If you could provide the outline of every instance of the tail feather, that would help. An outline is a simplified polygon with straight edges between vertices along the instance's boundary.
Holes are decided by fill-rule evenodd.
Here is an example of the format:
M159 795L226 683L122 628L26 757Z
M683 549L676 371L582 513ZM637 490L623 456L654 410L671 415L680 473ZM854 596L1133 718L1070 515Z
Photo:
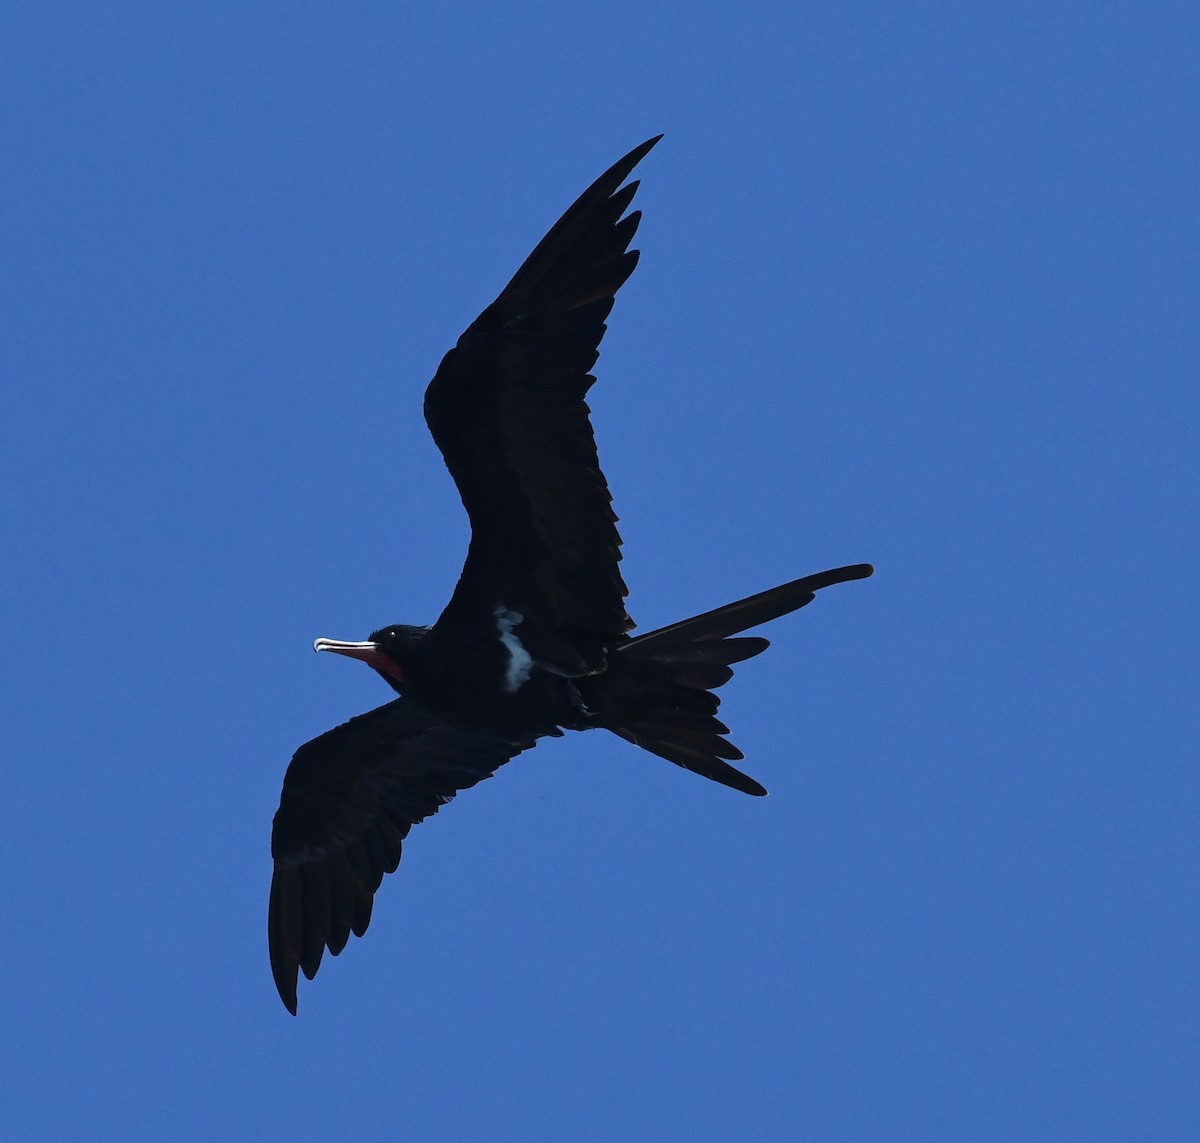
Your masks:
M732 678L732 665L762 653L770 643L761 636L734 638L740 632L779 617L808 604L823 587L871 576L873 567L861 563L811 575L629 640L618 647L618 658L606 675L606 692L599 701L599 723L630 742L691 771L751 795L768 793L758 782L729 765L726 759L740 760L744 755L723 736L729 729L714 716L721 700L711 692Z
M632 639L622 647L622 652L646 651L704 640L720 640L779 617L806 605L814 599L817 590L839 583L870 577L874 569L870 564L858 564L813 574Z
M691 747L681 743L673 736L669 739L654 739L642 737L630 730L614 729L615 733L629 742L695 773L753 796L766 796L767 790L752 778L726 763L710 749ZM729 743L718 738L725 748L735 751L735 760L744 756Z
M699 733L722 735L729 733L729 728L713 715L697 715L691 712L679 710L661 709L655 712L652 719L648 718L641 723L644 728L657 730L662 729L664 733L676 729L680 731L681 735Z

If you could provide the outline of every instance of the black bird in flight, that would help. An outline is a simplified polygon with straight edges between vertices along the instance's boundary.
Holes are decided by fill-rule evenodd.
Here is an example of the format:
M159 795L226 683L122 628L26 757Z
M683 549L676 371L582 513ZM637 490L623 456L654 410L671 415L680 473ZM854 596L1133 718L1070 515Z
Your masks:
M543 736L600 727L693 772L749 794L764 795L765 788L727 762L743 758L715 716L720 701L712 692L732 677L731 665L763 652L769 641L737 634L806 605L822 587L871 575L871 565L859 564L814 574L647 634L632 637L611 496L598 463L586 396L615 294L635 268L639 254L629 249L641 212L625 214L638 184L621 185L661 135L632 150L594 182L551 229L500 294L459 338L426 390L424 416L460 493L471 524L469 551L453 596L433 627L386 625L362 643L318 639L313 646L363 660L402 696L302 745L288 766L272 834L273 873L268 918L270 960L278 992L289 1012L296 1013L298 969L312 979L327 947L334 956L368 928L374 895L384 875L396 869L408 831L463 789L475 785Z

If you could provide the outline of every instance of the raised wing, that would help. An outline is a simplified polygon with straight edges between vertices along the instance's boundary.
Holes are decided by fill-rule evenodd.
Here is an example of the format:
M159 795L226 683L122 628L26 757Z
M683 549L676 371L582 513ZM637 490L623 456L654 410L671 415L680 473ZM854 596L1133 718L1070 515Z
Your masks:
M281 999L292 1014L297 1012L297 970L313 979L326 947L336 956L344 947L351 931L362 937L370 921L373 895L385 874L396 870L409 828L434 813L458 792L487 778L535 740L449 726L413 702L402 698L355 718L305 744L295 754L287 770L272 833L273 875L269 901L268 933L271 967Z
M635 268L638 252L628 250L641 215L635 211L622 219L638 184L620 185L655 143L656 137L630 152L591 185L542 240L495 301L473 323L442 362L425 395L425 416L470 516L472 539L461 579L437 626L439 633L494 624L494 610L499 603L570 639L585 662L599 663L603 644L633 627L624 605L627 590L619 572L620 542L608 487L599 466L586 396L613 297Z

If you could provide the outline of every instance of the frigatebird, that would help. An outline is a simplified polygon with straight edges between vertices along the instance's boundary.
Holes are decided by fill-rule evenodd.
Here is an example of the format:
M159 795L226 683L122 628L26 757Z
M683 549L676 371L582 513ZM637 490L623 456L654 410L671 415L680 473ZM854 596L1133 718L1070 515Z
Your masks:
M273 875L268 912L269 954L276 987L288 1011L296 1013L298 970L313 979L326 948L337 956L353 934L364 935L382 876L396 870L409 829L545 736L601 727L681 767L748 794L765 795L763 786L728 763L744 755L725 738L714 691L732 677L732 665L765 651L768 640L739 634L803 606L822 588L873 574L863 563L813 574L635 638L626 607L619 538L607 483L599 467L586 396L615 294L637 266L638 252L629 249L641 212L625 213L639 184L625 180L661 135L635 148L598 178L551 228L493 303L480 314L442 361L424 396L425 419L458 489L472 528L466 562L449 602L433 626L386 625L361 643L318 639L313 647L360 659L402 696L300 746L287 769L272 834Z

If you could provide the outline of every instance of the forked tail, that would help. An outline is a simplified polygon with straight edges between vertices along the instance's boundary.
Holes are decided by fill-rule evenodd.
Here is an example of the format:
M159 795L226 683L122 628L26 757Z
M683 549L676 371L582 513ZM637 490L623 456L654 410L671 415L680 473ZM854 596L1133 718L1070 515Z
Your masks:
M727 763L745 756L724 737L729 729L715 717L720 701L712 692L733 677L732 665L763 652L770 642L759 636L735 637L740 633L811 603L817 591L830 585L868 577L874 572L870 564L857 564L804 577L632 639L620 646L605 676L605 692L597 699L597 722L628 741L696 773L752 795L764 795L768 792L757 782Z

